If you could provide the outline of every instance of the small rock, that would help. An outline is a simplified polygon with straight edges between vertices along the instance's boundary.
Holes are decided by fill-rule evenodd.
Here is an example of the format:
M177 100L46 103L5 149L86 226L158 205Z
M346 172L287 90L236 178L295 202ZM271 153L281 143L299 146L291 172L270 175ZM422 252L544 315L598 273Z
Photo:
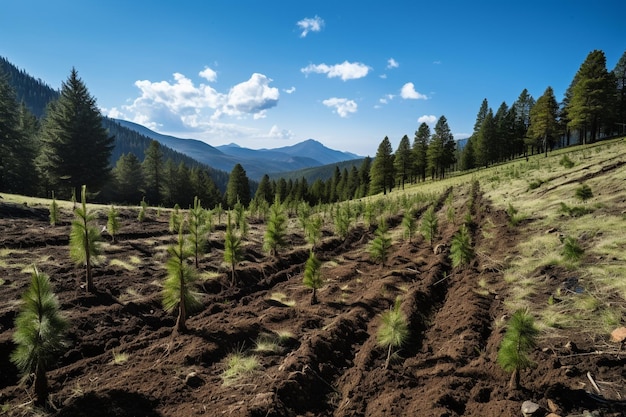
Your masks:
M551 412L553 414L559 413L560 412L560 408L559 407L552 399L548 399L547 402L548 408Z
M539 404L538 404L528 400L523 402L521 407L521 411L524 416L525 417L531 417L537 414L540 409L541 408Z
M187 374L184 381L186 385L191 387L193 388L197 388L201 386L204 382L202 378L195 372L189 372L191 373Z
M620 343L625 341L626 339L626 327L621 327L616 329L611 332L611 341Z

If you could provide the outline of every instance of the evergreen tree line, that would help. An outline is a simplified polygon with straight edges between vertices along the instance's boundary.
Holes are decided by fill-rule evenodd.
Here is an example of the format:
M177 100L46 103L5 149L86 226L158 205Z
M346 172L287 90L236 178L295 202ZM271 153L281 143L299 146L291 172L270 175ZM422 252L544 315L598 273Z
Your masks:
M525 88L510 108L504 101L494 113L485 98L478 112L473 132L460 155L460 170L467 170L492 164L535 153L546 153L554 148L594 142L599 139L626 133L626 53L623 54L612 71L607 71L605 54L601 51L595 50L589 53L566 90L562 101L558 103L552 87L548 86L542 95L536 101Z

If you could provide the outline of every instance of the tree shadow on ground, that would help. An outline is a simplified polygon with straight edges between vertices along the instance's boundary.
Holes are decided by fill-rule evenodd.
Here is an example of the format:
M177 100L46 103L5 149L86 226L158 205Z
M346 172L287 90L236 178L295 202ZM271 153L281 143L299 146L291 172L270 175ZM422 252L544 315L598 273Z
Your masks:
M158 400L149 398L141 394L118 390L111 390L99 393L91 392L74 399L54 415L56 417L103 417L107 416L130 417L136 416L157 417L162 417L162 415L154 409L158 404Z

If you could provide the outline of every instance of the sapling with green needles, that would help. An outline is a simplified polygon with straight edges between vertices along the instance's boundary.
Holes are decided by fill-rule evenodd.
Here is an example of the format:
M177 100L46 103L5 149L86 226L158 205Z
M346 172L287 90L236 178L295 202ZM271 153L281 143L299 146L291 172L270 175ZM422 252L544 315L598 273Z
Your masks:
M397 296L393 308L381 314L381 320L382 322L377 334L377 341L380 346L387 349L387 355L384 368L388 369L392 353L392 349L402 346L408 340L409 334L408 324L406 319L400 310L401 304L401 298Z
M100 245L101 237L99 229L93 225L96 218L94 214L89 211L86 204L86 186L83 184L81 194L81 205L75 209L75 219L72 223L70 235L70 256L77 265L84 265L86 270L86 288L88 292L95 292L95 287L93 283L93 278L92 267L97 264L98 258L101 252Z
M432 204L426 211L423 216L420 228L420 231L424 237L430 244L432 249L434 241L438 231L438 220Z
M387 233L388 229L384 218L381 218L377 229L375 232L376 237L371 241L369 248L369 252L372 259L376 262L380 262L383 268L385 267L387 259L389 255L392 244L392 240Z
M286 236L287 218L285 214L284 209L277 196L273 204L270 208L270 214L264 236L263 248L272 256L278 256L278 249L286 245Z
M312 289L311 305L317 304L318 300L317 299L316 290L320 289L323 284L323 280L321 274L321 261L316 257L315 253L311 249L309 257L306 262L304 271L303 284L308 288Z
M415 210L411 208L405 210L403 217L402 223L404 230L404 236L407 237L409 242L411 242L412 238L416 231L417 227L416 217L415 214Z
M166 263L167 275L163 288L163 298L162 303L166 311L171 312L178 308L178 315L175 328L177 332L181 333L187 331L186 322L188 314L199 309L202 305L198 295L192 288L193 284L198 278L196 271L187 263L187 259L193 256L193 252L185 242L184 227L184 222L180 222L179 228L177 244L170 246L167 250L169 257Z
M207 235L211 229L210 218L205 209L204 210L197 196L194 199L194 205L189 211L189 242L192 247L195 264L196 269L199 265L199 258L204 252L207 240Z
M111 237L113 243L115 243L115 239L120 227L118 215L119 213L112 204L107 214L107 231Z
M453 267L463 267L469 264L472 259L474 258L475 254L472 246L470 233L466 225L462 225L458 232L455 235L452 240L450 250L450 258L451 258Z
M507 372L511 372L511 377L509 383L509 389L518 389L520 381L520 371L532 367L533 363L529 356L530 351L536 347L539 332L534 323L534 319L528 310L517 310L511 317L508 323L506 332L499 348L497 360L501 367Z
M15 321L15 331L13 335L13 340L16 346L9 359L26 375L34 372L34 387L37 405L45 406L48 396L49 389L47 379L47 371L67 346L64 338L68 327L68 322L61 312L59 306L59 302L52 289L47 275L40 272L34 266L29 287L23 295L21 310Z
M50 204L49 211L49 215L50 225L55 226L56 224L59 220L59 207L57 202L53 190L52 195L52 201Z

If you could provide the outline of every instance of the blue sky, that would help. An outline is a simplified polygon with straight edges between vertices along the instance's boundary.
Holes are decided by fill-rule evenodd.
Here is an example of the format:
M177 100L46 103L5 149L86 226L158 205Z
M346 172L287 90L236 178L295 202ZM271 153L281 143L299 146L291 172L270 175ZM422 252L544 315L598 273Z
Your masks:
M159 132L203 140L214 146L233 142L253 149L286 146L312 137L334 149L373 156L381 140L387 135L395 148L405 133L411 140L422 120L432 125L443 114L457 140L471 134L476 114L484 97L495 111L504 100L510 106L525 87L536 99L551 85L559 101L587 54L596 48L605 52L609 71L626 50L626 4L623 0L463 1L329 1L286 0L282 1L224 0L162 2L150 1L4 0L0 10L0 56L57 89L75 67L104 114L137 122Z

